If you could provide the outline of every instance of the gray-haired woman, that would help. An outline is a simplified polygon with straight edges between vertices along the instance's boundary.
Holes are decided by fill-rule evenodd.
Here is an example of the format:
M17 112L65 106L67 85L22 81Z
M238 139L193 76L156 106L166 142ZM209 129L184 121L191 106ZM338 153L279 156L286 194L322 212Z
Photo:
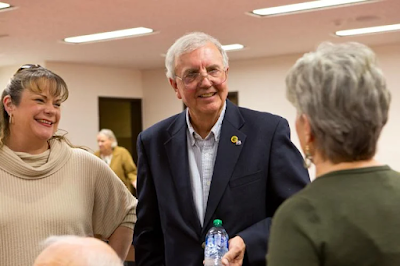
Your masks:
M131 155L127 149L123 147L118 146L117 138L115 136L112 130L108 129L102 129L97 135L97 140L99 148L94 154L108 164L111 168L121 180L132 194L136 196L136 190L137 168L133 160Z
M352 265L400 265L400 214L399 210L400 194L400 174L394 171L388 166L380 163L374 159L379 135L388 118L388 111L391 97L381 70L377 67L375 55L371 49L359 43L333 44L324 43L314 52L306 54L291 68L286 80L288 100L297 108L296 128L300 143L305 155L305 166L315 163L316 173L316 180L281 206L275 215L271 231L268 257L268 266L283 266Z

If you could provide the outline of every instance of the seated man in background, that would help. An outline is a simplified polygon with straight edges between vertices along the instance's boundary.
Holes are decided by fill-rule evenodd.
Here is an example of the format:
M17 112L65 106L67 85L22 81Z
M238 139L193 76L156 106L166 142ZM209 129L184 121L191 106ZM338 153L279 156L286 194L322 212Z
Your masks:
M50 236L44 243L46 247L39 255L35 261L34 266L90 266L122 266L123 264L119 257L111 247L105 243L95 238L74 236Z

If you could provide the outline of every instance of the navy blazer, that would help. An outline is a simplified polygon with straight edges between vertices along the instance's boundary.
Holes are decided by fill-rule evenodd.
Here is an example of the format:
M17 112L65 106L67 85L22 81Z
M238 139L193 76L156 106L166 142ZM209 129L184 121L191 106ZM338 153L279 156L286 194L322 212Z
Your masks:
M302 156L290 140L290 131L287 121L279 116L238 107L227 100L226 111L222 126L203 227L201 227L194 203L190 178L187 147L185 111L158 123L144 131L138 136L138 177L137 190L138 194L137 221L134 231L134 243L136 250L136 266L202 266L204 250L202 246L207 232L216 218L221 219L230 239L238 235L243 238L246 245L246 251L243 265L264 266L271 219L279 205L286 199L304 187L309 181L308 173L303 166ZM235 145L231 140L231 136L237 136L242 145Z

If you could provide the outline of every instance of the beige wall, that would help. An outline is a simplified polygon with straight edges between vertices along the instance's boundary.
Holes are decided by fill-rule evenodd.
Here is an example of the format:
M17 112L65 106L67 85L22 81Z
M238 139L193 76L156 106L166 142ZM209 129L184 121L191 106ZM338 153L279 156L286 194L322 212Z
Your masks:
M96 142L95 137L98 130L98 96L137 98L143 98L143 125L144 129L163 119L182 111L182 103L176 97L165 76L163 69L140 71L135 70L50 62L45 62L45 66L62 76L66 81L70 90L70 97L62 108L62 118L60 127L67 130L69 137L74 144L85 145L92 149L96 149ZM228 82L230 91L239 91L239 105L262 111L266 111L283 116L288 120L292 129L292 140L298 146L298 142L294 127L295 111L285 98L285 90L284 79L288 70L301 55L292 55L270 58L266 58L234 62L230 62L229 78ZM399 118L395 115L400 113L400 77L398 73L400 68L400 44L375 48L382 68L387 78L388 85L392 93L392 102L389 121L382 134L379 144L377 158L384 162L389 163L395 170L400 170L400 164L396 163L400 155L399 142L400 128ZM19 66L0 67L0 88L4 88L10 77Z
M143 129L147 128L161 120L182 111L182 102L176 98L173 88L170 86L165 74L164 70L160 69L156 70L143 71L143 117Z
M136 70L71 64L47 62L45 66L58 74L67 82L70 93L69 99L62 105L62 116L60 128L67 130L69 138L75 145L84 145L94 150L97 149L96 137L99 125L98 116L98 96L104 96L115 97L138 98L143 98L142 78L141 72Z
M21 65L16 65L14 66L0 67L0 91L2 92L7 84L8 84L10 77L17 71L20 66Z
M390 46L377 48L375 50L378 55L380 65L387 79L387 85L392 94L392 100L389 115L389 120L382 133L380 139L376 158L381 161L389 164L394 169L400 171L400 164L398 159L400 158L400 146L399 142L400 130L400 74L400 45L394 45Z

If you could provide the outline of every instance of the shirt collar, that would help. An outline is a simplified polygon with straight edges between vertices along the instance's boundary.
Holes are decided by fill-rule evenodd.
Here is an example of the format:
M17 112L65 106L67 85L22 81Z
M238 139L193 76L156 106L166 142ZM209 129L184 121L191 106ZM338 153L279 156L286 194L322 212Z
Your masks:
M223 121L226 109L226 102L225 100L222 110L218 119L216 123L215 123L207 137L205 139L209 138L211 134L213 134L215 141L218 142L220 135L221 126ZM186 121L188 128L190 141L192 146L194 145L196 140L196 136L200 139L201 139L200 135L197 134L191 124L189 117L189 110L190 109L186 108Z

